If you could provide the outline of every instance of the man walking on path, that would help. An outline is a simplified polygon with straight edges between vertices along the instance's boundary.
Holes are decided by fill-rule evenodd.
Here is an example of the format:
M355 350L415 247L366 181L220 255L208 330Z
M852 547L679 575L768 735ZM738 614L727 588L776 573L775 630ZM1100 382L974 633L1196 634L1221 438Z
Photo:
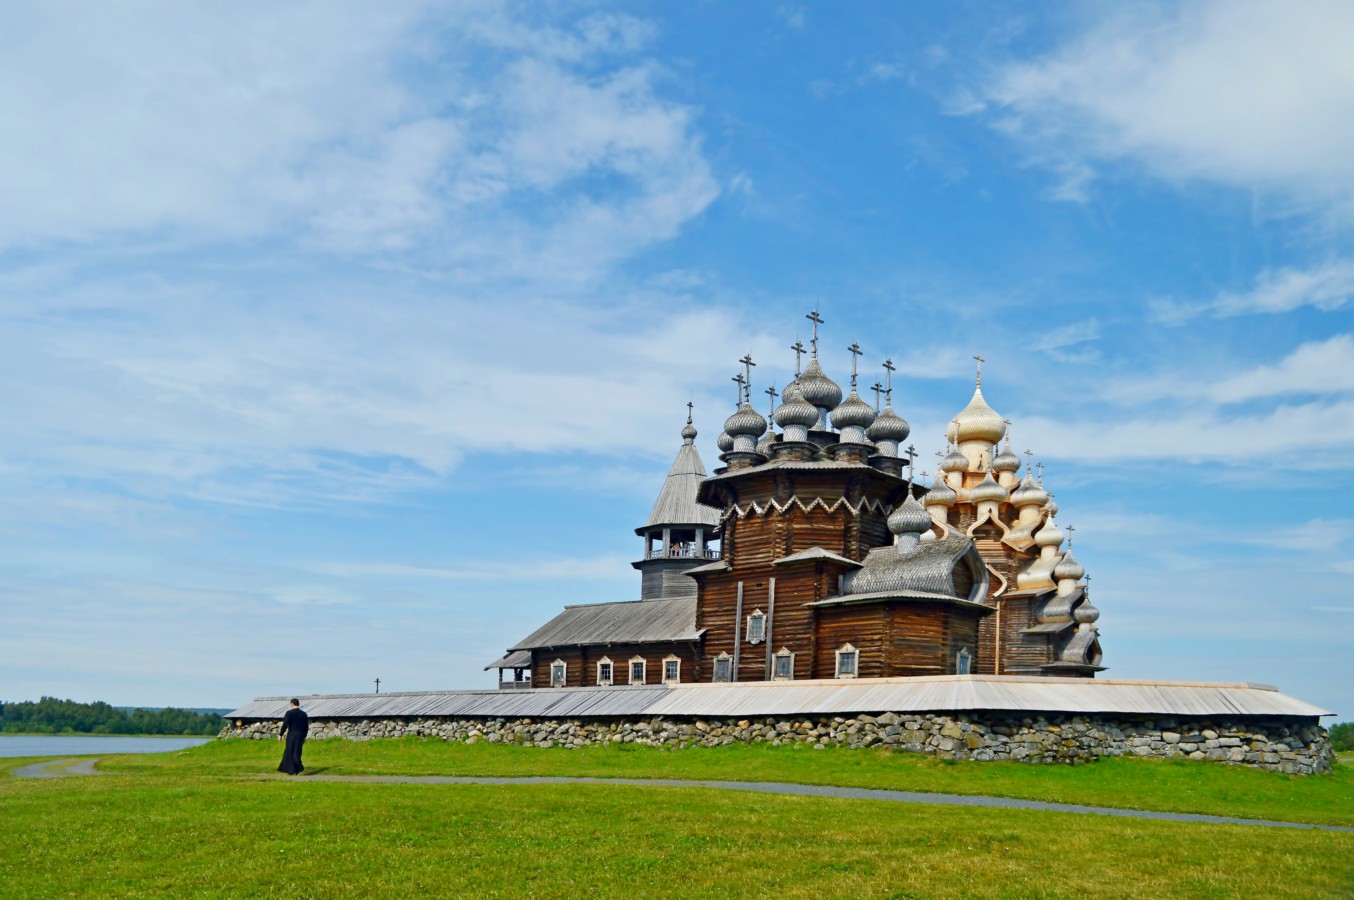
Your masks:
M280 735L286 738L284 753L277 771L292 775L299 775L304 769L302 762L302 747L308 733L308 716L300 707L298 699L294 698L290 700L291 707L283 716Z

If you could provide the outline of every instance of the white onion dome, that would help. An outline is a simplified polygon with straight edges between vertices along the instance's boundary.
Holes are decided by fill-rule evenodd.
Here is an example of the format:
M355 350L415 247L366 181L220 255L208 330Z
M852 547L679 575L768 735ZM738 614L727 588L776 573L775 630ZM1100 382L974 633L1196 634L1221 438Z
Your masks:
M928 507L933 506L940 506L951 507L957 502L958 496L944 481L942 477L937 475L930 489L923 499L924 505Z
M1051 515L1044 526L1034 536L1035 543L1041 547L1051 546L1055 547L1060 546L1064 538L1064 533L1058 528Z
M1047 502L1043 505L1042 509L1050 517L1054 516L1058 513L1059 509L1058 505L1050 493Z
M1011 501L1017 508L1034 505L1042 505L1049 502L1049 496L1042 487L1037 484L1030 475L1027 475L1016 490L1011 495Z
M954 419L947 430L947 436L951 441L959 443L970 441L979 440L994 444L998 443L1005 434L1006 428L1003 417L986 403L979 385L970 402Z
M991 468L997 472L1015 472L1019 470L1021 462L1018 456L1010 451L1009 442L1007 447L993 457L991 463Z
M691 422L687 422L681 431L681 436L685 443L693 443L698 434L697 430Z
M1084 603L1080 604L1073 612L1073 618L1079 624L1090 624L1096 622L1100 615L1100 611L1087 599Z
M983 480L971 490L971 496L972 502L977 503L987 501L1005 502L1009 496L1007 490L994 480L990 469Z
M840 430L851 426L865 428L872 424L876 415L874 409L862 400L853 387L848 397L831 412L831 420L833 427Z
M733 436L743 435L753 437L759 437L767 430L767 422L749 403L745 402L738 410L725 421L724 429L726 434Z
M933 522L930 516L918 502L915 497L909 493L904 503L897 507L889 517L887 523L890 531L895 535L910 534L920 534L931 529Z
M1073 557L1070 548L1054 569L1053 574L1055 579L1060 581L1068 579L1079 580L1085 575L1085 568Z
M945 472L962 471L966 471L969 466L969 462L967 458L957 447L953 447L947 456L942 459L940 463L941 470Z
M869 439L876 442L889 440L900 442L906 439L910 433L910 424L895 413L890 403L881 410L866 431ZM834 423L838 418L834 413Z
M816 358L811 358L798 378L799 390L803 399L815 407L833 410L843 401L842 389L824 373Z
M721 432L716 441L716 447L723 453L727 453L733 450L734 442L733 437L726 432Z
M804 399L793 381L784 391L782 405L776 409L773 415L775 420L782 428L797 425L810 428L817 424L818 418L818 410Z

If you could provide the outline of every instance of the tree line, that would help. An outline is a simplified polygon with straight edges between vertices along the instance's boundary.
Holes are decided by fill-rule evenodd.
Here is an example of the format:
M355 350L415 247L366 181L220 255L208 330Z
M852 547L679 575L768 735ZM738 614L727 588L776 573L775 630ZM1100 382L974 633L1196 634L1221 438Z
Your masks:
M1354 722L1346 722L1332 725L1329 729L1328 734L1334 749L1338 751L1354 751Z
M223 725L222 716L178 708L121 710L104 702L84 703L43 696L39 701L0 703L0 733L82 734L215 735Z

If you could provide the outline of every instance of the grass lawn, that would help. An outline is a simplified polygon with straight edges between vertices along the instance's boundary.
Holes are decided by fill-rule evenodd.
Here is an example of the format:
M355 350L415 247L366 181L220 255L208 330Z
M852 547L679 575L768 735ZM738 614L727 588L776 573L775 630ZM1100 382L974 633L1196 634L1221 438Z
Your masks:
M299 897L398 896L708 896L1081 897L1348 896L1354 881L1354 834L1142 821L1070 814L905 805L870 801L737 794L696 789L534 785L490 786L323 783L296 779L192 774L191 752L170 767L138 766L141 775L33 781L0 778L5 839L0 842L0 891L5 897L186 895ZM663 756L665 775L682 777L705 750ZM553 768L586 761L585 754L545 751L536 756ZM1075 775L1077 770L1059 767L1049 777Z
M1077 766L989 762L953 762L886 750L810 749L798 746L735 745L674 751L625 745L569 750L403 738L360 742L329 740L307 742L304 754L309 773L511 776L540 775L776 781L1012 797L1066 803L1259 818L1354 826L1354 765L1339 765L1331 775L1299 777L1203 762L1113 759ZM280 742L227 740L175 753L111 758L101 765L106 770L133 773L238 776L273 771L281 754Z

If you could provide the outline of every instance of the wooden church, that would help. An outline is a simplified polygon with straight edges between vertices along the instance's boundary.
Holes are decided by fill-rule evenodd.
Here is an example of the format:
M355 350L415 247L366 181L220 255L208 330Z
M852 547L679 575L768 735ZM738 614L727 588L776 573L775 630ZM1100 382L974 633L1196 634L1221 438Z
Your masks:
M925 676L952 674L1093 676L1102 668L1095 609L1063 532L1053 521L1058 508L1044 487L1010 450L1007 421L984 401L980 375L972 399L948 425L948 452L930 489L913 482L914 449L900 450L911 429L892 407L891 362L872 406L856 391L857 344L847 396L819 365L816 311L811 351L796 342L796 374L767 421L750 403L750 357L739 377L739 403L717 441L725 467L707 475L694 444L696 433L689 414L678 453L646 524L636 530L643 540L639 601L570 606L485 668L496 669L503 688Z

